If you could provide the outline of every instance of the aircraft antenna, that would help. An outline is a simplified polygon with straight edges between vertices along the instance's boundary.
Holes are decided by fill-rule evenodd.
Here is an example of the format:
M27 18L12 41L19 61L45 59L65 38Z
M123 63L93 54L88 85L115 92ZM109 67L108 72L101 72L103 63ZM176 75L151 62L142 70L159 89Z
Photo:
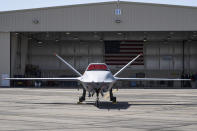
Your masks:
M132 60L121 69L116 73L114 74L114 78L115 77L119 74L126 68L131 64L143 54L140 54Z
M82 76L82 74L81 74L75 69L67 62L57 54L55 52L55 56L58 58L64 63L71 69L80 76Z

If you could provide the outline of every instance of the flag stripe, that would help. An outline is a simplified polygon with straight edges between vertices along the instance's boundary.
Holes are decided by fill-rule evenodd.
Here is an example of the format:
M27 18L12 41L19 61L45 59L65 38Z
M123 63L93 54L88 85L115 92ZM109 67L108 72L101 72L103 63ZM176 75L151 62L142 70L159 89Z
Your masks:
M114 59L108 59L105 61L110 62L115 62L113 61L118 62L120 61L121 62L123 62L123 61L128 63L129 62L132 60L126 60ZM134 61L139 62L143 62L145 60L141 59L142 60L139 59Z
M105 63L108 65L126 65L128 63ZM144 63L133 63L130 65L144 65Z
M129 55L123 56L119 56L121 55L114 54L114 57L113 54L109 54L111 55L105 55L106 58L111 58L109 57L114 58L126 58L131 59L136 57L136 55L134 56L135 55L130 56L132 55L127 56ZM138 57L141 58L143 58L143 56Z
M144 52L142 52L119 52L119 54L140 54Z
M120 46L120 50L143 50L143 48L121 48Z
M143 41L105 41L105 62L109 65L124 65L126 64L138 55L142 53L143 55ZM144 65L144 58L145 57L141 56L132 64L135 65Z

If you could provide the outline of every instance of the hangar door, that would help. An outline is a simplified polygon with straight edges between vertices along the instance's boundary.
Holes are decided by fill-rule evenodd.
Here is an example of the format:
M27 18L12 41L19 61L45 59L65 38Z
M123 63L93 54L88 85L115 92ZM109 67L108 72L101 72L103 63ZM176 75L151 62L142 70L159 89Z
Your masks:
M28 54L29 58L28 59L28 63L32 65L37 65L47 77L52 74L46 74L49 72L56 76L63 75L72 75L72 73L70 69L63 63L56 58L53 54L56 53L58 54L69 63L74 67L81 72L85 70L89 63L94 62L99 62L103 61L103 45L102 43L94 42L95 41L89 42L85 42L67 41L63 41L58 43L50 42L46 44L40 45L32 43L31 42L28 48Z
M63 63L54 55L54 52L58 54L75 68L81 72L82 74L90 62L102 62L103 60L103 42L95 41L87 41L69 40L55 41L47 40L40 42L35 40L29 39L28 38L25 42L25 36L21 36L17 38L17 42L12 42L12 48L14 48L12 52L12 74L13 76L20 75L20 77L52 77L71 76L75 76L75 74Z

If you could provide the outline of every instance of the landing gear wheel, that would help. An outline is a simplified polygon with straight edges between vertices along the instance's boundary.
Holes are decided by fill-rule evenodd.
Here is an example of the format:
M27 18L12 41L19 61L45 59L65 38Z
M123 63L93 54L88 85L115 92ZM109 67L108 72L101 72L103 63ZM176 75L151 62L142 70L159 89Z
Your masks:
M85 97L81 96L79 99L79 103L83 103L81 102L85 101Z
M100 105L99 100L99 90L96 90L97 98L95 104L96 107L99 107L99 103Z
M111 100L113 104L116 104L117 103L116 98L117 97L112 97Z
M97 107L101 106L100 105L100 104L99 100L96 100L95 105Z
M111 100L113 104L116 104L117 103L116 99L117 98L113 96L113 93L111 88L110 93L110 102Z
M82 102L77 102L77 104L82 104Z
M81 102L85 101L86 94L86 90L84 89L83 88L83 93L81 97L79 97L79 101L78 104L83 103Z

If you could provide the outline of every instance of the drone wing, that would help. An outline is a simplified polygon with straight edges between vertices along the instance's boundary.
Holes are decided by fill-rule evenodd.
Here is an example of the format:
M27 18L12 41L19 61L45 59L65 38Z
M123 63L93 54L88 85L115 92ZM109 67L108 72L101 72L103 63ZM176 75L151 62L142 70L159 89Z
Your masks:
M39 80L43 81L45 80L58 81L56 80L63 81L77 81L81 78L79 77L75 77L77 78L72 77L74 78L3 78L6 80Z
M115 77L116 80L122 80L135 81L191 81L191 79L182 79L176 78L176 79L162 78L123 78Z

